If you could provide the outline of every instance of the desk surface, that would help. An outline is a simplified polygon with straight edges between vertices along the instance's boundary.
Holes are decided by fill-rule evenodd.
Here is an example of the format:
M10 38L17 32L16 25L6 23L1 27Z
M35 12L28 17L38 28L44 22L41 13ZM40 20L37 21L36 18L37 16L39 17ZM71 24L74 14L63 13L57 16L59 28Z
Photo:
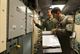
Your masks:
M43 53L61 53L62 51L61 46L57 37L58 36L52 35L50 31L44 31L42 34L42 43L43 49Z
M59 41L57 37L53 35L43 35L42 38L42 46L45 47L60 47L60 45Z

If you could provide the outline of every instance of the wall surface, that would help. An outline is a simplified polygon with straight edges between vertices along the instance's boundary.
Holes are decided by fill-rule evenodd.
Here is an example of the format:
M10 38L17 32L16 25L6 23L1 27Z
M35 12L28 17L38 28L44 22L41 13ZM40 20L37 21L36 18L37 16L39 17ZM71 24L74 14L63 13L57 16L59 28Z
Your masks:
M80 25L75 25L76 37L76 39L79 43L80 41Z
M0 0L0 53L4 51L5 49L6 51L6 41L7 37L6 39L7 35L6 37L7 33L6 35L7 31L6 33L7 28L6 30L7 26L7 20L6 22L7 18L7 0Z

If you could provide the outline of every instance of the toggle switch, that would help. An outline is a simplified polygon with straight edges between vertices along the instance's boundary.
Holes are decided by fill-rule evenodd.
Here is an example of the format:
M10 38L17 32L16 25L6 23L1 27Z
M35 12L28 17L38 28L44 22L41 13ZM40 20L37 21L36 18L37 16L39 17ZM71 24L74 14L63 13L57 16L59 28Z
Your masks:
M16 29L16 25L13 25L12 28L14 31Z

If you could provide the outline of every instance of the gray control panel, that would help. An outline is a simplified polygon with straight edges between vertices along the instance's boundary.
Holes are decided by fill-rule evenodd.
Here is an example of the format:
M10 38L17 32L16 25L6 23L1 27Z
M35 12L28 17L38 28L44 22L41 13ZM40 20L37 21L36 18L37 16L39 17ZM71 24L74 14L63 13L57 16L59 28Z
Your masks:
M26 6L19 0L9 0L9 23L8 27L9 25L9 30L8 35L9 33L8 39L9 39L20 36L21 35L25 34L25 18L26 14L25 16Z
M27 33L32 32L33 27L32 29L33 25L32 21L33 19L33 15L32 11L28 8L27 9Z

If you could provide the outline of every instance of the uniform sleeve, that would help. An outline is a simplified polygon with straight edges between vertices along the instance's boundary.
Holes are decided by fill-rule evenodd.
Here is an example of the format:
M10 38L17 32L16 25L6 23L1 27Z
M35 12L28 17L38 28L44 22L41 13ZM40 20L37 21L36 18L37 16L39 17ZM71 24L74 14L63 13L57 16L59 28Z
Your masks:
M36 23L35 26L37 26L39 29L44 30L45 26L45 23L42 23L42 25L40 25Z
M73 31L73 22L68 18L70 17L66 17L62 22L64 25L65 23L65 28L64 28L59 29L58 27L58 32L60 33L64 33L62 34L66 33L70 35L71 35L71 34Z
M72 25L74 25L73 20L74 19L70 16L68 17L66 22L67 22L66 26L66 30L69 31L71 31L72 33L73 29L74 26Z

